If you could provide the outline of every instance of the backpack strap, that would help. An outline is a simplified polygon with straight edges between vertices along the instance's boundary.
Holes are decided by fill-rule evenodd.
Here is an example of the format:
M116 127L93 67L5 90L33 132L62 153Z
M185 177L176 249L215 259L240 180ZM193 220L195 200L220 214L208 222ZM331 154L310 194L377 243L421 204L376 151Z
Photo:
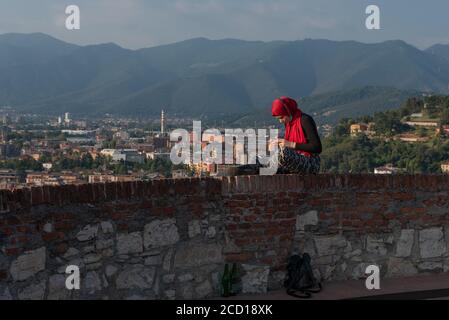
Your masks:
M322 287L321 282L318 282L315 277L313 273L313 271L310 264L311 260L310 255L306 253L304 253L303 257L305 264L304 262L304 266L307 271L307 272L311 278L312 278L315 283L315 285L313 289L309 288L305 288L304 290L310 293L318 293L322 291Z
M305 289L304 291L308 292L309 293L318 293L322 291L322 285L319 281L317 284L318 287L313 289Z

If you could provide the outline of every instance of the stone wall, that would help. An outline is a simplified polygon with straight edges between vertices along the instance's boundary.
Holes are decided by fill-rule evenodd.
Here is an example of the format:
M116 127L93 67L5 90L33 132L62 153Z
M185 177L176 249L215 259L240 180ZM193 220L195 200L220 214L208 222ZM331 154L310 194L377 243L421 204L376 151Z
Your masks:
M314 176L263 176L168 180L37 188L0 192L0 299L197 299L220 296L220 279L225 263L237 263L239 271L239 290L243 293L258 293L281 287L288 256L295 252L309 252L312 256L316 275L325 281L363 278L366 265L374 264L380 265L382 277L399 277L423 273L449 271L449 178L443 175L389 176L367 175L325 175ZM81 290L68 291L65 286L67 265L80 266Z

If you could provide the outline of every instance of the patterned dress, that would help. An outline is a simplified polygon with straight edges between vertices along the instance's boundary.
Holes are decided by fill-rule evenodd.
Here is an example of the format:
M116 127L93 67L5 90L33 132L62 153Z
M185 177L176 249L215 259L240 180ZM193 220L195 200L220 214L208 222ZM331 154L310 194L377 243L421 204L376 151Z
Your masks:
M318 174L320 170L321 160L320 156L317 154L313 154L309 157L302 154L300 154L289 148L279 148L278 155L278 174Z

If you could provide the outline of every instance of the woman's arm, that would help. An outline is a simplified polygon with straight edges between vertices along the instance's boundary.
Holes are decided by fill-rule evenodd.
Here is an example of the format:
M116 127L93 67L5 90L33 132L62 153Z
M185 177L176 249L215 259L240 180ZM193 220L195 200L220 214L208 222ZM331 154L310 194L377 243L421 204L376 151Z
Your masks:
M303 144L295 143L295 149L308 152L315 154L320 154L322 151L322 146L320 138L318 133L316 124L312 117L306 114L303 114L301 123L305 134L307 138L307 143Z

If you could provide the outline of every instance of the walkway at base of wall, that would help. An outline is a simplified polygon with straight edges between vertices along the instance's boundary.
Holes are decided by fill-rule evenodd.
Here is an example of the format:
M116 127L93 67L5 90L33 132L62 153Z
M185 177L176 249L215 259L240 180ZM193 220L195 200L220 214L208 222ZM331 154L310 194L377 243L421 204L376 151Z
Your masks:
M367 290L365 286L365 280L357 280L333 282L324 284L322 293L314 294L313 300L334 300L359 298L388 299L449 299L449 274L434 274L432 275L425 275L413 277L390 279L383 279L380 284L381 290ZM284 290L278 290L261 295L249 295L232 297L225 300L304 300L302 299L297 299L286 294Z

